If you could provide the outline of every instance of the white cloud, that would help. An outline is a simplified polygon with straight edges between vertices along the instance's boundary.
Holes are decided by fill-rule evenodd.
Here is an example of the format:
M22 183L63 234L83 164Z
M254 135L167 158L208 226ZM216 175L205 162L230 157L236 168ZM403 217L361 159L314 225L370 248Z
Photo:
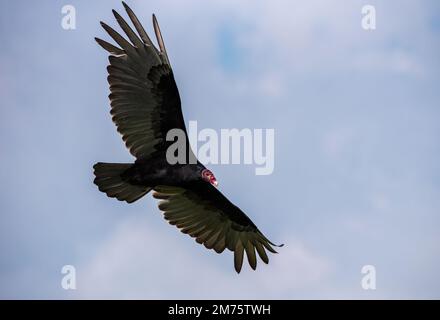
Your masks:
M422 67L415 57L401 50L396 50L389 52L366 52L355 57L353 64L354 68L360 71L367 72L374 72L404 74L416 76L423 75L424 71Z
M322 140L322 147L324 152L328 157L337 159L340 158L344 151L350 148L355 138L355 131L351 128L343 127L345 128L337 128L325 133Z
M207 250L186 236L173 236L179 231L174 227L165 228L170 232L166 234L148 226L148 219L129 218L116 229L113 235L98 248L94 257L77 268L78 278L78 295L84 298L147 298L156 299L163 298L278 298L299 297L298 292L320 287L332 268L327 260L311 252L299 242L292 239L287 239L286 247L280 248L278 255L271 255L269 265L264 265L261 261L255 272L246 265L240 274L238 276L233 269L232 254L228 252L223 253L222 261L228 260L228 263L219 263L219 259L215 252ZM187 246L192 241L194 246Z

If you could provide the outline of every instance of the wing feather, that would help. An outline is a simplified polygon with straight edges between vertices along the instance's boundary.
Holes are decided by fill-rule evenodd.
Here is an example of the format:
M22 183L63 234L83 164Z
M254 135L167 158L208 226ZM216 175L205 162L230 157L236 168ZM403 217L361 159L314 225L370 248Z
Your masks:
M116 20L128 40L114 29L105 23L101 22L103 28L115 42L117 46L101 39L95 38L98 44L108 52L110 64L107 68L108 74L107 78L111 92L109 96L111 108L110 113L118 131L122 136L126 146L132 155L139 159L147 160L155 156L163 156L171 142L166 140L166 135L169 130L176 128L181 129L186 133L179 94L163 43L163 38L155 18L154 19L154 26L160 50L154 46L135 14L124 2L123 5L134 27L134 30L120 14L113 10ZM187 152L192 152L189 147Z
M157 49L154 46L151 40L148 35L145 31L142 25L135 14L129 6L124 2L122 2L125 9L129 17L132 22L145 45L151 46L154 50L155 51L157 55L158 53Z
M122 17L121 15L114 10L112 10L113 13L118 23L125 33L130 40L133 45L138 48L143 48L143 43L127 23Z
M110 53L116 55L122 55L126 52L125 51L103 40L96 37L95 38L96 42L104 49Z
M226 248L234 252L234 267L237 272L241 271L245 252L249 264L252 269L257 269L257 254L266 265L269 260L265 250L275 253L271 243L242 211L231 203L214 187L204 182L196 183L183 187L161 186L154 187L153 197L160 199L159 208L163 211L164 217L169 223L176 226L180 231L193 237L198 243L203 244L206 248L214 250L218 253L222 253Z
M243 262L243 258L244 250L243 246L240 240L241 239L239 239L236 244L234 252L234 266L237 273L240 273L242 266Z

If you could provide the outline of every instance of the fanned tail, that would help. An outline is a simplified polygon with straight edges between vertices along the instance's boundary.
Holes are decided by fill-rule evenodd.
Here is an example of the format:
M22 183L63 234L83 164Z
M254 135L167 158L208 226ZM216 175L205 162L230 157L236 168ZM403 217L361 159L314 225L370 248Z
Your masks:
M104 163L100 162L93 165L95 177L94 182L98 187L100 191L105 192L107 196L115 198L121 201L125 201L128 203L134 202L142 197L149 192L152 188L143 186L133 185L123 179L122 174L133 165L132 164L110 163Z

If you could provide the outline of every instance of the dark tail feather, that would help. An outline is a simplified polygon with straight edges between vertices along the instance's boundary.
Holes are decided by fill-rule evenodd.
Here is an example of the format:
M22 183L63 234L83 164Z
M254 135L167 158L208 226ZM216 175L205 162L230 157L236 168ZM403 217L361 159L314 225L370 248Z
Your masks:
M98 187L100 191L105 192L107 196L116 198L121 201L126 201L127 203L131 203L137 200L149 192L152 188L130 184L129 182L123 180L121 176L126 170L132 166L132 164L106 163L99 162L94 165L94 171L95 177L94 182Z

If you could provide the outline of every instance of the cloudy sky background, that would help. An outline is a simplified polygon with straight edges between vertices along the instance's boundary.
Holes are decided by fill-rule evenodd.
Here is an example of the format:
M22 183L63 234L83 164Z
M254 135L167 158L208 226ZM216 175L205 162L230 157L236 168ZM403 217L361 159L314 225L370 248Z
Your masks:
M0 150L0 298L284 298L440 298L440 144L439 99L440 63L440 4L436 1L344 1L340 0L274 1L161 1L132 1L128 2L151 34L151 13L157 13L181 95L186 121L197 120L200 128L275 128L275 172L270 176L256 176L252 165L212 165L222 191L248 214L272 241L286 243L266 266L261 263L254 273L247 265L239 276L234 272L230 251L220 255L208 251L164 221L151 195L130 206L108 198L93 185L92 166L96 161L125 162L133 161L110 119L106 75L107 56L94 42L95 35L108 39L99 25L100 19L116 27L111 8L123 13L121 1L0 1ZM376 5L377 30L368 32L361 28L361 7L366 4ZM363 265L375 265L377 272L377 290L365 292L360 285ZM67 3L76 6L77 29L68 31L61 29L61 7ZM61 289L62 265L75 265L77 273L77 291Z

